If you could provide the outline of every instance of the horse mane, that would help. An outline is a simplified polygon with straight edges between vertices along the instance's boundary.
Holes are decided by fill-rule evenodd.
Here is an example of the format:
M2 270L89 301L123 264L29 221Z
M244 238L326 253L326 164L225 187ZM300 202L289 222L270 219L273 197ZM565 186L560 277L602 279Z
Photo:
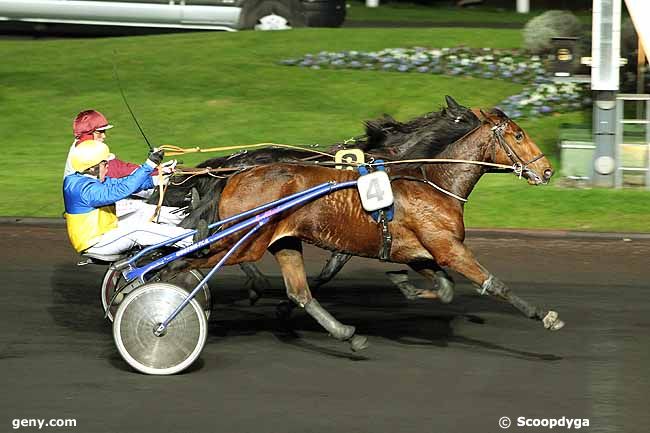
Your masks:
M440 110L429 113L404 123L398 121L389 115L385 114L380 119L365 121L366 131L366 139L357 143L357 147L368 153L378 153L397 159L433 157L441 152L454 142L471 130L480 125L481 121L470 109L459 105L448 96L449 107L444 107Z

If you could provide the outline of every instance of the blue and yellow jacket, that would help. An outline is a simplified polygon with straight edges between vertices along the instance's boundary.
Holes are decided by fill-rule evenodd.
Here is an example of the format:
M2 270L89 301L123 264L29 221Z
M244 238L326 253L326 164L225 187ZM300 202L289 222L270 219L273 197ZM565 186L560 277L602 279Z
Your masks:
M66 223L70 242L77 252L81 252L89 248L97 242L99 237L108 231L117 228L117 219L114 203L136 192L154 187L151 175L153 168L145 163L130 175L119 179L107 178L102 182L93 177L76 173L66 176L63 183L63 191Z

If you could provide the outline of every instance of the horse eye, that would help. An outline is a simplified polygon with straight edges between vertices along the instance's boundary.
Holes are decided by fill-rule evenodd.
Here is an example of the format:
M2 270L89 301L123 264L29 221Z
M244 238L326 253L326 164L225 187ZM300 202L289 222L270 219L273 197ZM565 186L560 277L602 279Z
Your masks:
M524 137L523 132L519 131L515 134L515 138L518 142L522 141Z

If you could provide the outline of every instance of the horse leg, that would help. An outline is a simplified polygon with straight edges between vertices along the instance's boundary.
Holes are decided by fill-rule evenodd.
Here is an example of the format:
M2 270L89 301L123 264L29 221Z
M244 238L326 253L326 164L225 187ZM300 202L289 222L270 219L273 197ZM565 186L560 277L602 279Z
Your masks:
M334 276L338 274L343 267L350 259L352 255L334 252L330 257L318 276L316 278L308 280L310 287L317 288L330 281ZM279 319L284 320L288 320L290 317L296 305L296 303L284 301L276 306L276 314Z
M433 283L437 289L436 294L440 302L447 304L453 300L454 294L455 283L449 274L433 260L429 260L422 262L415 262L409 265L413 269Z
M410 300L425 299L437 299L438 295L434 291L426 289L422 289L416 286L409 280L408 272L406 269L401 271L392 271L386 272L388 279L399 289L406 299Z
M250 305L254 305L261 297L266 290L270 289L271 286L269 281L254 263L243 262L239 264L241 270L245 273L248 278L246 285L248 290L249 299Z
M337 252L332 254L318 276L311 281L310 285L314 288L319 287L328 282L336 275L340 272L343 267L350 259L352 255Z
M479 294L487 293L505 300L531 319L542 321L545 328L554 331L561 329L564 325L563 321L558 318L558 314L554 311L542 309L526 301L515 294L510 288L480 265L471 252L466 246L457 240L445 240L441 242L432 242L427 247L438 263L448 267L460 273L480 287Z
M409 266L431 282L437 290L425 289L421 289L410 282L407 271L396 271L386 272L388 277L400 290L406 298L410 300L425 299L438 299L443 303L449 303L453 300L455 283L447 273L434 260L428 260L409 263Z
M269 249L275 257L281 269L288 297L294 302L300 306L336 339L349 342L352 350L356 351L364 349L369 345L366 337L355 334L355 327L342 324L321 306L316 299L312 297L308 284L303 258L300 239L292 238L283 238L273 244Z

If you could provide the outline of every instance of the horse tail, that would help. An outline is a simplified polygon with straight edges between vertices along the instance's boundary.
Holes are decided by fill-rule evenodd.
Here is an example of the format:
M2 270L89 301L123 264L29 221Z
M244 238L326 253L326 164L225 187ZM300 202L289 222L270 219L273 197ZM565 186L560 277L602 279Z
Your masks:
M198 224L199 220L203 219L209 224L219 220L218 208L222 192L228 180L223 178L202 177L194 184L200 196L199 202L196 206L181 222L179 226L185 228L195 228Z

